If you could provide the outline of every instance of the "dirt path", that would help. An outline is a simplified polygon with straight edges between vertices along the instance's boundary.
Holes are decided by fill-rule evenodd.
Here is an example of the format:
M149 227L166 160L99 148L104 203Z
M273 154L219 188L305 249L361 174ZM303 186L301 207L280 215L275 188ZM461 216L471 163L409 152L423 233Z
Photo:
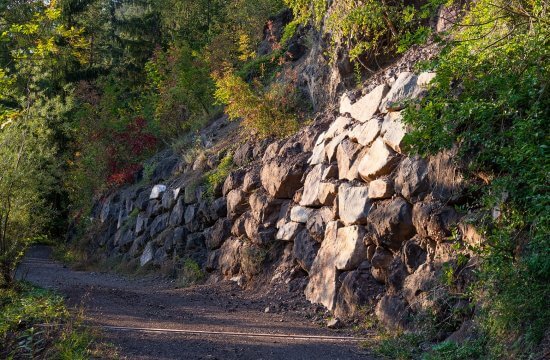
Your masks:
M101 328L107 342L114 344L125 358L132 359L301 359L373 359L365 351L360 349L357 342L344 332L325 329L316 326L297 311L279 312L263 312L269 300L256 297L247 297L232 283L213 286L201 286L185 289L176 289L173 283L161 278L134 279L106 273L85 272L72 270L50 259L50 250L46 247L31 248L18 271L18 276L43 287L56 290L65 296L69 306L83 310L86 322Z

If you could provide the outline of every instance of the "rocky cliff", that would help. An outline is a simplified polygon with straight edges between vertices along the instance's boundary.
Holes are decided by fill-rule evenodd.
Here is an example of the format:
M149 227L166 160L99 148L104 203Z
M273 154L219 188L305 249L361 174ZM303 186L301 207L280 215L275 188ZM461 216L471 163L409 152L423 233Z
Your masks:
M93 215L96 233L91 247L98 253L140 266L170 266L177 269L185 259L193 259L209 275L210 281L234 280L243 286L283 284L288 291L301 291L310 302L323 305L341 319L356 317L364 311L374 313L381 323L391 328L414 327L416 317L429 312L440 318L459 313L461 318L444 335L458 329L461 322L470 316L467 302L456 296L467 283L475 259L466 248L469 243L479 241L479 237L454 207L463 200L463 179L450 151L428 158L409 156L404 152L403 140L407 130L400 113L405 102L423 96L434 74L403 71L403 64L397 64L364 88L361 94L341 96L339 103L317 117L314 122L290 138L233 144L227 141L235 136L235 126L222 117L200 133L206 152L195 158L183 158L166 152L155 162L150 180L117 191L96 205ZM232 152L234 169L221 184L207 194L197 175L217 167L221 157ZM445 285L444 277L454 276L453 288Z

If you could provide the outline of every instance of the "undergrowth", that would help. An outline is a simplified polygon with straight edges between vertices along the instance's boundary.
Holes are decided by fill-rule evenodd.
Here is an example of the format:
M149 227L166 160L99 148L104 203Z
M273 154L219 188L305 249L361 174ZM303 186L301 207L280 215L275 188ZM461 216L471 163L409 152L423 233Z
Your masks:
M0 289L0 357L7 359L67 359L116 358L116 352L108 346L96 343L97 334L83 327L78 319L71 315L64 304L63 298L49 291L20 282L10 289Z
M429 96L407 109L404 119L414 130L407 138L409 149L422 155L429 155L457 144L462 158L468 166L469 183L483 194L466 205L467 210L488 214L477 225L486 235L486 240L477 251L482 259L477 279L471 290L472 296L479 305L479 322L484 340L480 343L471 343L466 347L444 343L437 348L438 359L453 359L461 350L472 354L462 358L487 358L518 359L529 358L539 351L538 345L547 332L550 321L550 238L548 176L550 172L548 121L550 117L549 90L550 68L548 61L550 53L549 39L548 2L544 0L526 1L492 1L482 0L475 3L456 31L453 39L436 61L428 65L438 73Z

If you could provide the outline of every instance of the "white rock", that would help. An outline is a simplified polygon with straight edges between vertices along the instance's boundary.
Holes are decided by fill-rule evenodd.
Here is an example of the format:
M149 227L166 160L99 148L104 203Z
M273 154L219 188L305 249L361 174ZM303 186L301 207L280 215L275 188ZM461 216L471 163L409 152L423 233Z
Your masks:
M404 138L407 133L406 127L402 120L402 116L401 112L390 112L385 116L384 121L382 125L381 134L385 143L395 151L401 153L402 151L402 143Z
M311 156L308 160L309 165L315 165L323 163L325 159L325 146L324 142L320 142L322 143L315 145Z
M276 235L276 239L278 240L285 241L293 241L295 237L299 231L301 227L301 224L294 222L289 222L280 227Z
M335 249L336 256L334 262L335 267L339 270L348 271L357 268L361 262L367 258L367 253L365 243L364 244L365 231L364 227L359 225L355 225L353 226L345 227L338 229L336 243L337 249Z
M353 128L349 132L349 138L363 146L370 146L376 138L380 132L382 121L377 118L371 118L368 122L359 124Z
M334 309L336 302L338 274L334 262L336 244L337 232L341 224L337 221L332 221L327 224L325 231L325 236L320 249L311 267L309 274L309 281L306 287L305 292L306 299L311 302L321 304L330 310Z
M389 198L394 194L394 189L389 179L378 179L369 183L368 197L373 200L378 199L384 199Z
M359 152L361 150L361 146L347 139L346 139L341 142L337 148L336 156L338 165L338 176L341 180L345 179L350 181L358 178L358 171L357 166L353 166L356 156Z
M365 156L360 160L358 168L359 175L366 181L371 181L383 175L389 174L396 164L396 155L394 151L385 144L381 138L377 138Z
M435 78L436 74L435 72L424 72L419 75L418 74L417 85L425 88L429 87L430 84L434 78Z
M159 199L166 190L167 189L165 185L159 184L157 185L155 185L152 189L149 199Z
M345 129L352 123L352 119L346 117L340 116L332 123L328 129L325 134L325 139L330 139L344 132Z
M324 182L320 184L319 195L319 202L324 206L328 206L332 205L337 195L338 191L338 187L336 184L328 182Z
M329 163L335 160L336 152L336 150L338 146L347 136L347 132L345 132L340 134L335 137L326 145L325 150L326 157Z
M371 119L373 115L377 112L381 101L388 92L389 90L389 85L383 84L378 86L369 93L361 98L353 104L352 104L349 112L352 117L358 121L365 122Z
M148 243L147 243L140 258L140 264L142 267L146 265L152 261L153 259L153 245L152 241Z
M291 210L290 217L291 221L299 223L304 223L304 225L307 221L315 211L315 209L303 207L304 206L294 206Z
M389 110L397 109L401 109L404 101L408 99L412 99L418 96L423 91L422 87L417 84L418 77L410 72L402 72L398 77L394 84L392 85L391 89L384 98L381 103L379 108L381 112L385 113Z
M322 174L325 169L326 165L319 164L314 167L307 175L304 183L304 190L300 201L300 205L305 206L315 207L320 205L319 198L319 192Z
M347 94L345 93L344 93L341 98L340 103L340 113L343 114L350 113L351 111L352 106L351 101Z
M352 186L347 183L343 183L338 190L338 199L339 217L346 225L365 223L368 214L371 208L371 202L368 196L368 187L364 186Z

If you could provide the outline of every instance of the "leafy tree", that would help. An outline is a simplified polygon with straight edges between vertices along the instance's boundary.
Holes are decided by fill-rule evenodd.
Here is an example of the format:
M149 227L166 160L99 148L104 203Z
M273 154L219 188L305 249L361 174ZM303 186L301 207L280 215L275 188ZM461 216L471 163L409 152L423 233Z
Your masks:
M82 61L80 50L86 48L86 43L80 36L80 30L66 27L59 22L61 11L52 3L49 7L41 1L27 1L13 4L3 9L1 26L2 39L6 52L2 54L0 73L0 167L3 171L0 175L0 256L1 287L11 283L15 265L23 247L31 238L43 231L54 209L47 201L46 197L53 190L56 178L62 166L56 157L57 152L52 125L59 126L59 120L71 106L60 90L60 70L72 61Z

